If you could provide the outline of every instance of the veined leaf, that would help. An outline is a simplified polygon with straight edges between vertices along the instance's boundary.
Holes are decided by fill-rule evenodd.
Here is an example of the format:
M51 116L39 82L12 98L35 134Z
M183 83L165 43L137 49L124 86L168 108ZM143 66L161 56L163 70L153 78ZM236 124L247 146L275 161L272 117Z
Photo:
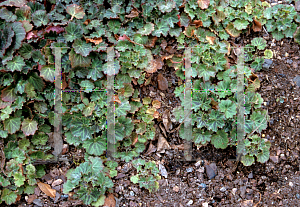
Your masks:
M96 103L92 102L90 103L84 108L82 113L86 116L91 116L95 108L95 104Z
M209 118L207 122L207 125L208 129L212 130L212 131L216 132L218 128L222 128L225 124L224 119L224 115L222 114L220 114L220 112L213 109L210 114Z
M266 40L260 37L259 38L255 38L252 40L251 41L251 45L258 47L256 48L260 50L261 50L265 49L266 45Z
M47 25L49 21L48 16L45 10L39 10L35 11L32 15L32 20L35 26L38 27L42 26L43 25Z
M66 10L68 14L69 14L73 17L71 18L72 20L75 16L76 19L83 19L84 15L85 15L84 10L83 8L75 4L74 4L67 6Z
M216 72L214 67L210 67L204 64L197 65L197 68L196 68L198 75L201 79L202 76L204 79L204 81L208 81L210 77L211 77L215 76Z
M72 68L79 67L77 66L84 67L89 67L91 62L91 59L88 57L83 57L82 55L78 54L76 54L73 48L72 48L69 54L69 59L71 62Z
M28 97L32 98L36 97L36 91L35 93L34 88L32 84L31 83L27 83L25 86L25 91Z
M37 129L38 129L37 125L39 124L34 120L26 119L22 122L22 128L21 128L23 132L26 135L24 136L34 135Z
M14 91L14 88L11 86L10 86L6 88L1 91L1 98L3 101L12 103L16 100L17 96Z
M27 43L23 43L21 48L20 48L18 52L19 52L19 53L23 58L27 59L31 58L32 53L33 49L31 45Z
M233 23L229 23L225 29L228 34L233 37L238 37L239 36L241 32L235 28Z
M193 137L193 141L194 141L196 145L204 145L208 143L211 139L211 135L212 136L210 132L208 131L203 132L205 131L203 130L198 128L194 128L193 131L192 135Z
M5 8L2 8L0 11L0 18L5 20L7 22L14 22L17 18L17 16L10 11Z
M139 34L143 35L147 35L152 34L150 33L154 31L154 24L152 23L147 23L143 26L145 27L140 28L137 32Z
M207 9L208 8L210 4L210 0L197 0L197 2L200 8L203 9Z
M98 137L94 139L89 139L84 142L83 145L83 146L86 150L86 152L92 155L98 156L102 155L105 150L106 152L107 144L106 138Z
M9 134L13 134L20 129L21 124L21 120L22 119L18 118L11 117L11 118L4 120L4 129L8 131Z
M211 99L208 99L205 93L195 92L194 94L193 92L192 103L192 110L193 108L196 112L197 111L201 108L201 109L206 111L211 108L210 103L211 103Z
M46 65L42 67L40 72L40 76L44 78L47 81L54 82L55 76L55 69L54 65Z
M17 198L17 194L15 192L11 191L7 188L4 188L2 192L1 197L2 201L6 201L4 202L8 205L10 205L16 202Z
M7 70L12 72L17 71L21 71L22 69L25 65L24 59L23 58L19 56L15 56L13 59L13 60L7 62Z
M90 43L83 42L82 40L78 39L76 39L73 44L73 47L76 53L79 54L80 54L85 57L89 55L89 54L92 50L92 47Z
M92 133L88 124L88 119L87 121L84 117L81 119L77 118L71 122L71 131L74 136L79 137L84 141L84 140L92 138Z
M175 10L173 10L173 11L166 14L162 17L163 21L167 22L170 27L173 28L174 28L174 24L178 22L178 16L177 16L179 12Z
M219 130L218 129L217 134L212 135L211 140L211 141L214 146L214 147L224 149L227 147L229 141L227 135L227 133L223 130Z
M66 34L64 34L64 36L67 42L73 42L74 40L82 38L82 34L83 32L81 26L73 22L70 22L67 27L65 27Z
M238 19L233 22L234 27L238 30L241 30L246 29L249 24L250 23L246 20L244 20Z
M261 152L256 155L257 159L258 162L263 163L264 163L269 160L269 157L270 153L268 149L264 148L262 150L262 152Z
M168 26L167 22L166 22L162 20L158 22L155 27L154 31L152 31L152 35L157 37L161 37L161 34L166 37L170 29Z
M248 155L244 155L243 157L242 155L241 162L242 162L244 166L251 166L254 162L255 160L253 156Z
M234 114L235 116L237 112L236 110L236 106L232 101L228 100L221 100L221 101L220 105L219 103L220 111L225 113L225 115L226 119L231 118L233 118Z
M42 78L38 76L35 72L30 72L32 73L28 74L28 82L32 84L35 89L39 91L42 91L45 86L45 84L42 79Z
M21 47L22 43L22 42L25 38L26 34L26 32L21 22L13 22L11 26L15 34L15 44L13 49L19 49Z
M171 12L172 9L175 8L176 4L173 0L161 0L157 2L157 5L159 9L162 13L169 12Z

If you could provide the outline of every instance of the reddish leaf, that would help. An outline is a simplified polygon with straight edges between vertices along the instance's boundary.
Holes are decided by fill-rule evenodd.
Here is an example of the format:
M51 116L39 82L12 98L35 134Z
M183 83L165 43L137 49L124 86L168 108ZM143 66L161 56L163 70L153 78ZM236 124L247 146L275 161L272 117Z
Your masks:
M91 42L95 44L96 45L100 44L103 40L102 37L97 38L89 39L91 38L85 38L86 42L86 43Z
M51 31L56 32L58 34L63 32L66 30L62 27L58 26L49 26L46 28L46 32L49 33Z
M111 207L115 207L116 206L116 202L113 194L109 193L107 197L106 196L104 206Z
M137 9L135 8L134 7L131 11L131 13L127 15L124 16L128 18L133 18L139 16L139 13Z
M197 27L195 28L201 27L199 26L203 26L203 24L201 20L195 20L191 23Z
M14 102L17 98L16 94L14 92L14 88L9 86L10 87L8 87L3 90L2 91L1 95L1 99L6 102L10 102L10 103Z

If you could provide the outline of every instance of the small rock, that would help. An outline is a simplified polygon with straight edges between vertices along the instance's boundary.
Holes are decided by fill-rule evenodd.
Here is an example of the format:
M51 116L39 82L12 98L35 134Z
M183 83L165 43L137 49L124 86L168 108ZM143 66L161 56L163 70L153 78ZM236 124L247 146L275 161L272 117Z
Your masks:
M278 156L270 156L270 158L274 163L278 163Z
M179 187L178 186L174 186L173 189L176 193L177 192L179 191Z
M209 164L211 165L205 165L206 173L209 179L213 179L216 175L216 165L213 163Z
M300 76L298 76L300 75L296 76L293 80L296 84L297 85L300 87Z
M243 198L245 198L246 188L246 186L241 186L240 189L240 193L241 191L240 196Z
M287 61L288 64L293 64L293 60L289 59Z
M224 187L220 188L221 193L222 192L225 192L227 190L225 189L227 188Z
M248 176L249 179L252 179L253 177L253 173L251 172Z
M234 196L237 191L237 188L233 188L232 191L232 193Z
M191 167L189 168L187 168L186 171L189 172L193 172L193 168Z
M160 73L160 75L159 73L157 78L158 84L159 91L160 90L167 90L168 88L168 82L166 78Z
M198 186L205 189L207 187L206 184L202 183Z
M300 11L300 1L295 1L295 9L296 11Z
M62 179L58 179L54 181L53 180L52 187L59 185L63 183L63 180Z
M159 164L159 170L162 176L164 176L166 179L168 176L168 174L165 168L162 164Z
M33 200L33 203L38 206L43 206L43 201L42 203L41 199L37 199Z
M130 196L134 196L135 195L133 191L130 191Z
M296 196L297 199L300 199L300 194L297 193Z
M188 206L193 204L193 200L190 200L187 204Z
M289 186L292 187L293 187L293 183L291 182L289 182Z
M202 203L202 207L208 207L208 203Z
M293 67L294 68L298 68L298 64L295 60L292 65Z
M265 59L263 65L261 66L265 69L269 69L271 66L273 62L271 59Z

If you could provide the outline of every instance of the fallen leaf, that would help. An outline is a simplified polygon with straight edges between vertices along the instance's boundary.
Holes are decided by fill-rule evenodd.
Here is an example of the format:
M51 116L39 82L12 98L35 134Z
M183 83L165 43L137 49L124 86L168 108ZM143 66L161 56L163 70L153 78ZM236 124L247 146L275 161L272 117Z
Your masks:
M40 182L36 183L38 184L38 186L42 192L43 192L48 196L55 198L56 194L56 190L51 188L50 185Z
M160 73L159 73L157 77L158 86L159 90L167 90L168 88L168 82L166 78Z
M155 111L153 115L154 118L159 118L159 112L157 111Z
M86 43L91 42L95 44L96 45L100 44L103 40L102 41L102 37L97 38L89 39L91 38L86 38L85 37Z
M49 33L51 31L56 32L58 34L63 32L66 30L62 27L58 26L49 26L46 28L46 32Z
M118 96L119 95L115 95L114 97L114 101L120 104L121 104L121 102Z
M108 196L106 196L104 204L104 206L109 207L115 207L116 206L116 202L113 194L109 193L108 192Z
M156 36L154 37L149 39L147 44L144 46L149 47L154 47L155 43L158 38Z
M165 60L170 59L175 55L173 54L169 55L165 55L161 56L162 61L165 61L163 60L167 59Z
M162 153L166 152L164 151L170 149L171 149L169 144L165 138L164 138L162 134L159 134L159 137L157 147L157 152Z
M28 204L30 204L34 201L33 200L37 199L37 195L36 195L32 194L34 195L29 195L27 201Z
M90 19L86 19L83 24L87 25L92 21Z
M156 147L152 144L152 140L149 145L148 149L144 155L146 155L146 156L150 154L151 154L151 153L156 151Z
M134 146L138 140L138 134L134 133L132 133L131 138L132 142L132 146Z
M214 39L215 41L216 37L208 36L206 36L206 38L211 45L215 44L214 43Z
M167 46L167 41L166 40L162 40L162 43L160 45L164 50Z
M150 59L150 63L149 67L146 68L146 72L151 73L153 73L157 71L157 70L162 68L163 64L163 62L159 56L157 59L154 59L152 55L152 54L148 54L148 58Z
M197 1L200 8L203 9L207 9L210 3L210 0L199 0Z
M135 8L134 7L131 11L131 13L127 15L124 16L128 18L133 18L139 16L139 13L137 9Z
M203 24L201 20L195 20L191 23L197 27L195 28L201 27L199 26L203 26Z
M163 123L165 128L167 131L168 133L171 125L170 116L170 112L167 108L167 110L165 110L162 116Z
M253 23L252 28L254 32L258 32L262 30L262 26L260 22L255 19L253 19Z
M161 106L161 102L157 100L154 100L152 103L153 107L157 109L159 109Z

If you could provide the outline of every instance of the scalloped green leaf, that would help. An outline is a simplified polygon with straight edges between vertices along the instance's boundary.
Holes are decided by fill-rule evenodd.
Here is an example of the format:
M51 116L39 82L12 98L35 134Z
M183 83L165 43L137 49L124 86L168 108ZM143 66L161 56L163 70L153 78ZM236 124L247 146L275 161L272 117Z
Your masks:
M17 118L12 117L11 118L4 120L4 129L8 131L9 134L13 134L20 129L21 123L21 119L16 117Z
M88 124L87 120L86 119L82 119L76 118L78 119L73 120L71 124L71 130L72 134L76 137L81 137L81 140L91 139L92 137L92 133L91 128Z
M67 6L66 10L67 12L67 13L71 15L71 19L73 19L75 17L77 19L83 19L83 18L85 15L84 10L81 6L74 4Z
M211 140L211 141L215 148L219 148L224 149L227 147L229 140L228 141L227 133L223 130L218 130L216 134L212 135Z
M179 20L178 21L178 16L176 16L180 13L178 11L174 10L173 11L166 14L162 17L162 20L166 22L167 22L167 24L171 27L169 28L174 28L174 24L178 22Z
M38 124L35 120L25 119L22 123L22 128L21 128L23 132L26 135L24 136L34 135L36 131L38 128Z
M16 202L17 198L17 194L15 192L8 190L10 189L4 188L1 194L1 198L3 202L4 200L6 204L9 205L10 205Z
M105 63L103 66L103 70L104 74L111 76L114 75L118 74L120 69L120 64L119 60L114 60L114 63L112 64Z
M141 28L137 31L137 33L143 35L147 35L152 34L150 33L154 31L154 24L149 22L150 23L147 23Z
M157 37L161 37L162 34L165 38L166 37L170 29L168 26L168 23L162 20L158 22L155 27L154 31L152 31L152 35Z
M251 166L254 162L255 160L253 156L247 155L245 155L241 157L241 162L242 162L244 166Z
M240 35L241 31L240 31L235 28L233 23L229 23L225 29L225 30L230 36L234 37L238 37Z
M246 29L249 24L250 23L246 20L244 20L238 19L233 22L234 27L238 30L241 30Z
M44 78L44 80L52 82L54 82L55 78L55 65L46 65L42 67L40 71L40 76Z
M39 10L35 11L32 15L32 20L35 26L38 27L42 26L43 25L47 25L49 21L48 15L47 14L45 10Z
M18 51L21 56L25 59L27 59L31 58L32 54L33 48L31 45L27 43L23 43L22 46Z
M104 151L105 153L107 146L107 142L106 138L98 137L94 139L91 139L87 140L83 143L83 147L86 149L86 152L92 155L99 156L103 154Z
M206 111L210 109L211 108L210 103L211 103L211 99L208 99L205 93L197 92L195 93L193 93L192 102L192 109L195 109L193 110L198 111L201 107L201 109Z
M127 110L128 112L131 108L131 104L130 106L129 101L122 101L122 103L117 106L115 112L117 116L124 116L127 114Z
M225 124L224 119L225 118L223 114L220 114L220 112L213 109L210 114L209 117L208 122L207 120L207 125L208 129L213 130L211 131L217 132L218 128L222 128Z
M210 67L204 64L200 64L196 66L196 70L198 74L198 77L201 78L203 77L204 81L208 81L210 77L214 77L216 75L216 71L214 67Z
M45 84L42 79L42 78L38 76L35 72L30 72L32 73L28 74L28 82L32 84L35 89L39 91L42 91L45 86Z
M257 48L257 49L261 50L265 49L266 45L266 40L260 37L256 38L255 38L251 40L251 44L252 46L256 46Z
M17 16L10 11L5 8L2 8L0 11L0 18L5 20L7 22L14 22L17 18Z
M219 105L220 111L223 112L224 112L226 119L230 118L234 118L232 117L235 116L237 112L236 107L236 106L232 101L228 100L221 100L220 104Z
M69 54L69 59L71 62L72 68L79 67L77 66L84 67L89 67L91 63L91 58L87 57L83 57L82 55L78 54L76 54L73 48L72 48Z
M83 115L87 116L91 116L95 108L95 104L96 103L92 102L90 103L84 108L82 114L83 112Z
M28 97L32 98L36 97L36 92L34 91L34 87L31 83L27 83L25 86L25 93L26 93Z
M73 22L70 22L65 28L66 33L64 35L66 41L68 42L72 42L77 39L81 39L82 37L83 31L80 25Z
M208 131L203 131L203 130L198 128L194 128L192 134L194 143L197 145L206 145L210 140L211 142L211 136L212 136L210 132Z
M74 49L77 54L80 54L85 57L89 55L89 54L92 50L92 46L91 43L87 43L79 39L76 39L73 44L74 45L72 45Z
M13 49L19 49L21 47L22 43L22 42L25 38L26 34L26 32L21 22L13 22L11 25L12 28L15 34L15 44Z
M157 3L158 8L162 13L171 12L173 8L174 9L176 5L176 3L172 0L159 0Z

